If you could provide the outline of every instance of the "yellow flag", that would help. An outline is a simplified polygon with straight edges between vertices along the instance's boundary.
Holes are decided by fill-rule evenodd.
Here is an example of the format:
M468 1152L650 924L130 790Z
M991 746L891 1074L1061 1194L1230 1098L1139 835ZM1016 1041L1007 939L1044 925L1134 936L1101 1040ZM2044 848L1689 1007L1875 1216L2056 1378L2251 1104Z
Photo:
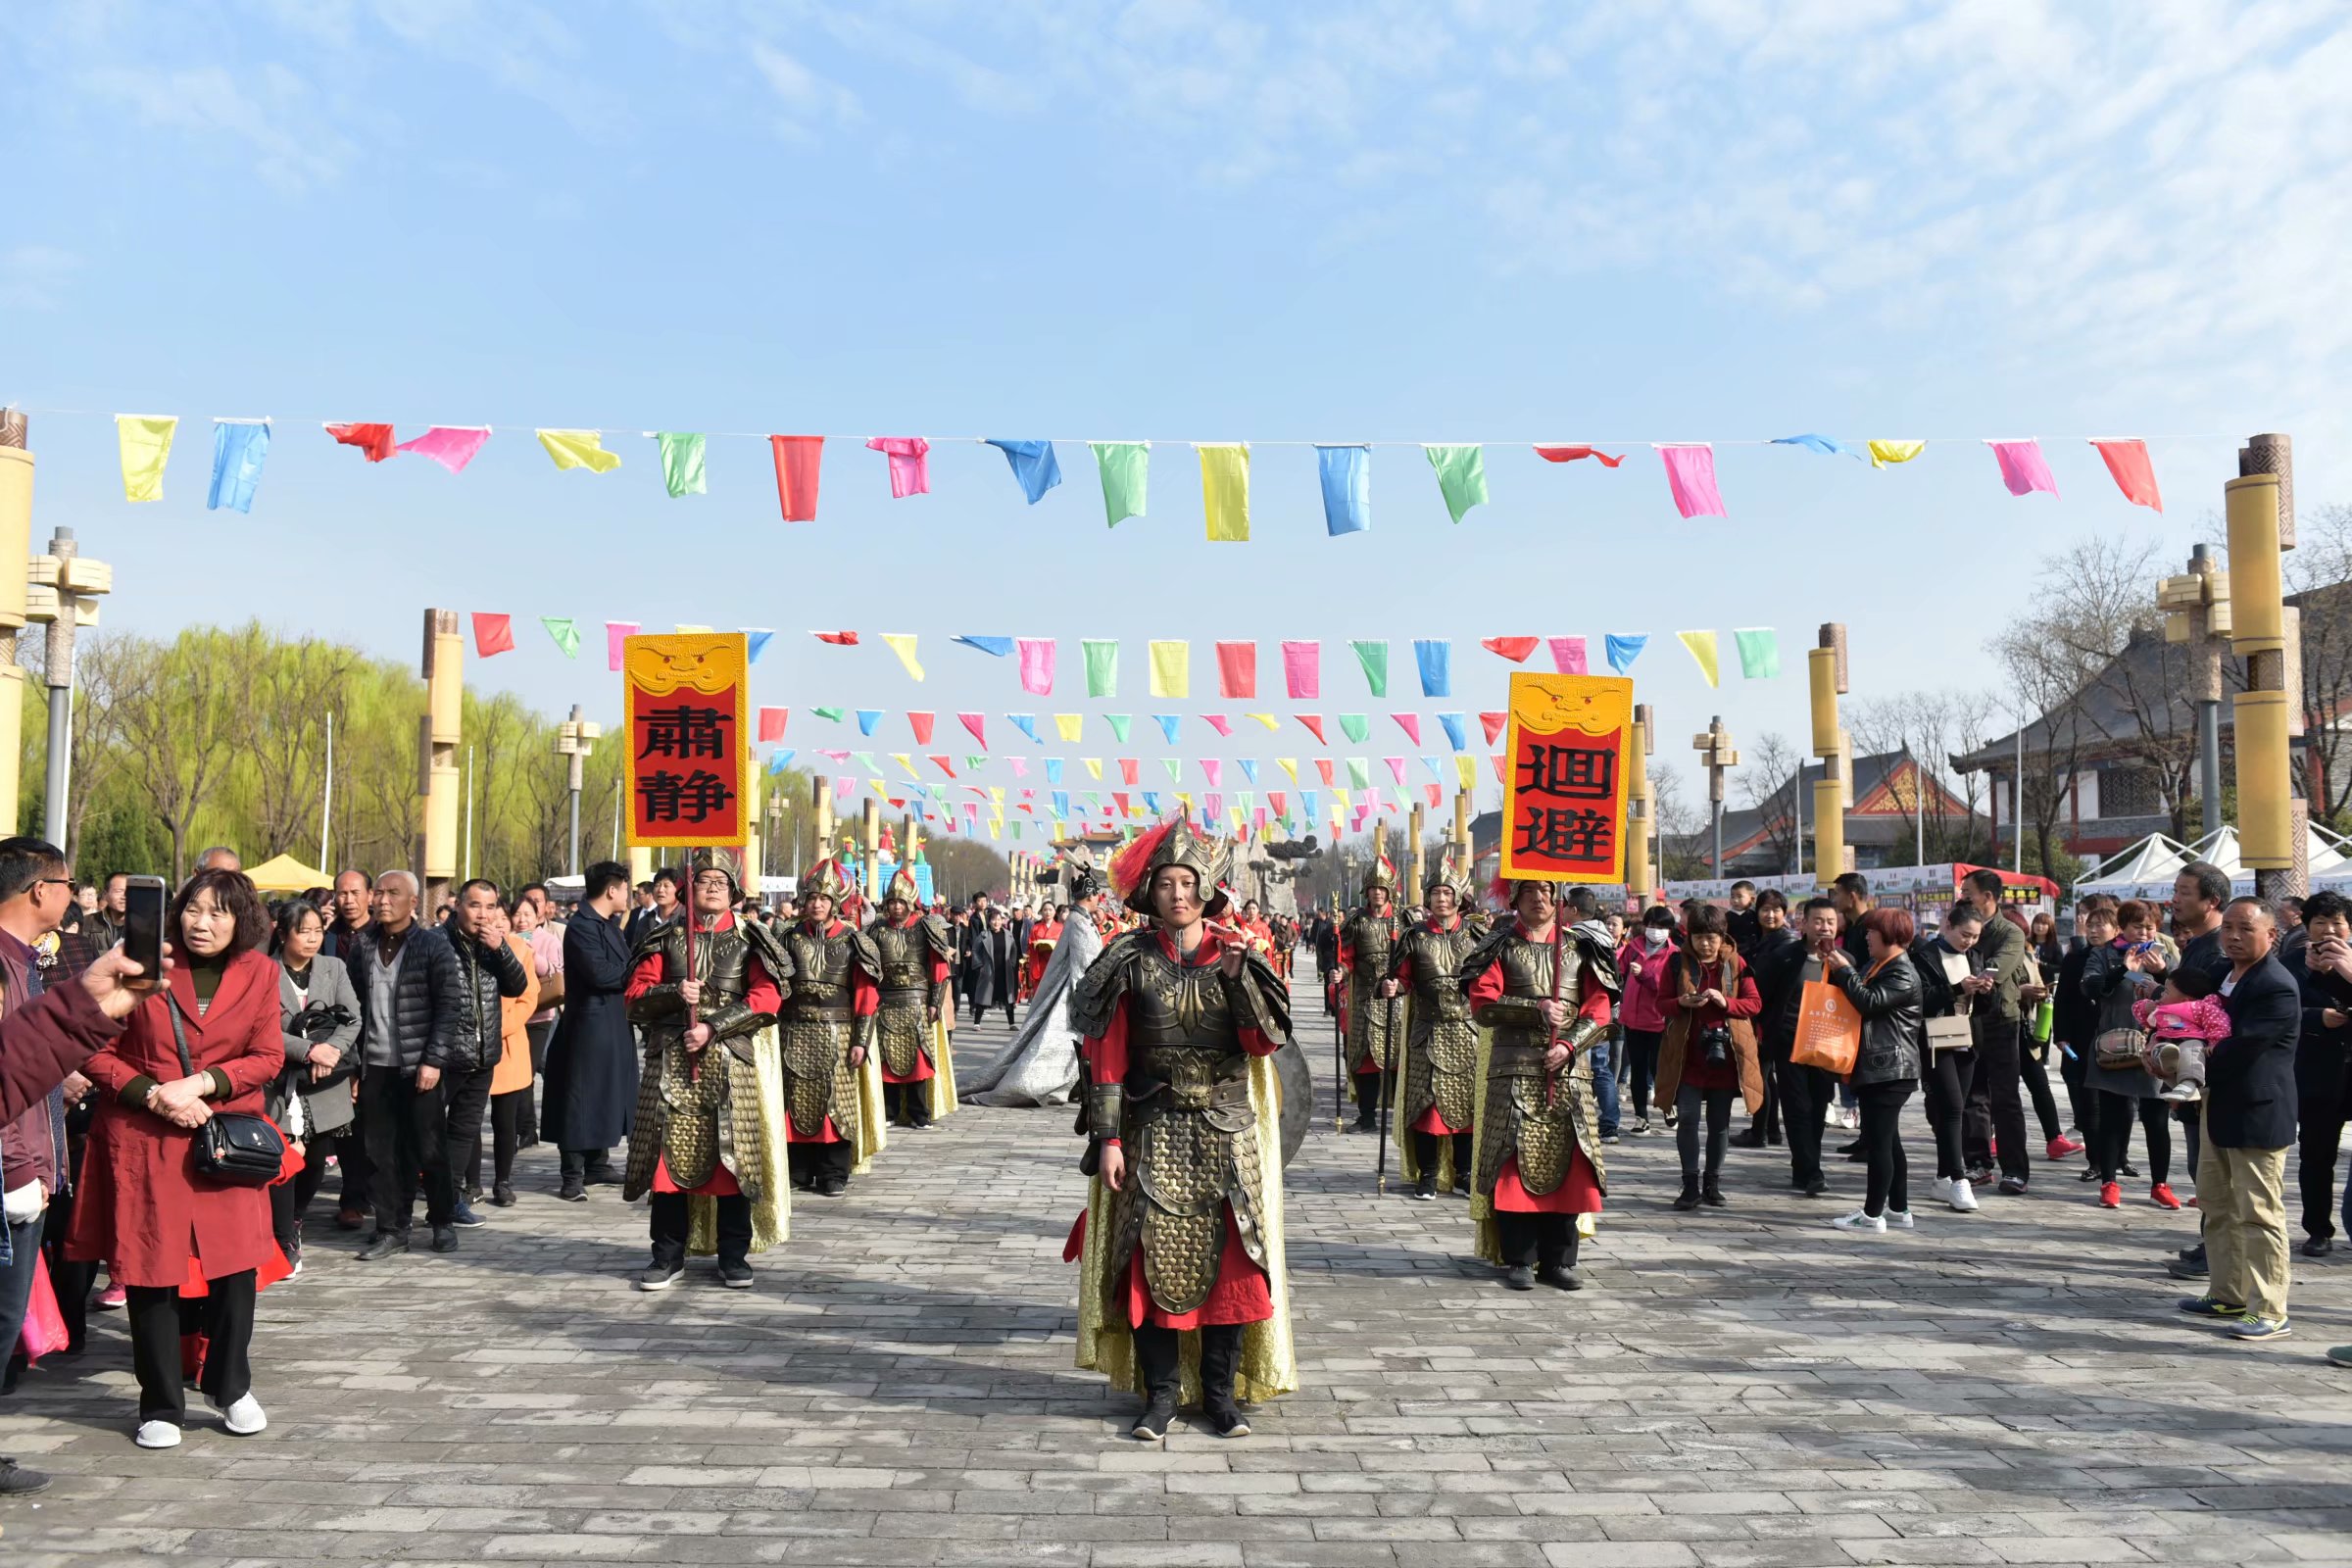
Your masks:
M162 500L161 480L178 421L176 416L120 416L116 417L124 493L126 502L146 502Z
M1270 732L1277 730L1279 725L1279 720L1276 714L1259 712L1245 714L1250 718L1259 722Z
M1184 809L1189 812L1192 808L1193 801L1191 794L1179 792L1177 798Z
M1678 638L1696 662L1710 687L1719 687L1718 633L1713 630L1677 632Z
M1921 455L1927 444L1925 440L1874 440L1867 441L1872 467L1877 468L1909 462Z
M675 631L680 634L710 634L714 629L710 625L692 625L680 623L675 625Z
M990 792L994 803L1001 808L1006 800L1006 792L1004 788L992 786Z
M916 657L917 634L902 634L882 633L882 639L898 657L911 677L918 682L924 680L924 671Z
M1455 755L1459 787L1465 790L1474 789L1476 785L1476 759L1469 754L1464 753Z
M1343 809L1348 808L1350 804L1348 792L1344 789L1334 789L1333 793L1337 806Z
M1099 781L1102 778L1101 759L1086 758L1081 760L1092 779Z
M1246 542L1250 539L1249 497L1250 453L1247 444L1205 444L1197 446L1202 476L1207 539L1213 542Z
M886 796L887 790L885 781L877 778L867 780L872 794L878 798Z
M1238 832L1245 826L1244 812L1238 808L1229 808L1229 813L1234 829Z
M1150 695L1156 698L1186 699L1189 695L1189 642L1181 640L1152 640L1149 645L1151 669Z
M1000 823L992 818L987 824L989 835L992 840L998 840L1000 836Z
M1298 765L1296 759L1276 758L1277 764L1286 772L1295 788L1298 783Z
M534 432L559 470L583 467L602 474L621 466L621 457L603 448L601 431L576 429L541 429Z
M910 754L900 753L890 754L893 761L905 769L910 778L916 778L920 777L913 764Z
M1060 740L1075 744L1081 739L1082 727L1082 715L1075 713L1055 713L1053 718Z

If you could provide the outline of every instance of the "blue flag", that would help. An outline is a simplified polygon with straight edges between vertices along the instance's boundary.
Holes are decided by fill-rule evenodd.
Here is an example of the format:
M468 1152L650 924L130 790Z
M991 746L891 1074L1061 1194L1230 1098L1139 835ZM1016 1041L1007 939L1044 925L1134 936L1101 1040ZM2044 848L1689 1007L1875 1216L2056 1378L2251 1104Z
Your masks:
M774 635L773 629L758 628L739 628L747 638L747 662L756 664Z
M1057 817L1066 818L1070 811L1070 797L1067 791L1055 790L1050 793L1054 813Z
M216 511L223 507L245 514L250 513L270 439L270 427L268 423L216 422L214 461L207 506Z
M1300 791L1303 817L1311 824L1317 817L1317 792L1310 790Z
M768 760L767 767L770 774L781 774L786 770L796 753L796 749L783 749L772 752Z
M1181 719L1179 714L1154 714L1153 717L1162 729L1167 742L1172 745L1178 743Z
M1056 758L1045 759L1046 775L1049 785L1058 785L1062 782L1063 772L1063 760Z
M1466 749L1465 713L1457 711L1441 711L1436 715L1444 729L1453 750L1459 752Z
M1049 490L1061 483L1061 472L1051 441L990 438L987 443L1004 452L1012 470L1029 503L1035 505Z
M972 647L980 651L999 658L1008 657L1014 649L1014 639L1008 636L996 636L969 634L953 637L951 642Z
M1238 759L1238 762L1247 779L1253 785L1258 781L1258 765L1255 760L1248 759Z
M1788 437L1774 438L1770 444L1785 444L1798 446L1826 455L1843 455L1861 461L1864 455L1833 438L1814 433L1807 433Z
M873 735L883 714L883 710L857 710L856 716L860 734L867 736Z
M1031 713L1006 713L1006 718L1035 744L1042 740L1035 726L1035 715Z
M1336 536L1369 529L1370 447L1362 445L1324 445L1317 448L1328 536Z
M1644 648L1648 639L1647 635L1621 635L1612 633L1605 636L1607 662L1614 670L1621 674L1628 672Z
M1430 697L1450 697L1450 640L1421 639L1414 643L1423 695Z

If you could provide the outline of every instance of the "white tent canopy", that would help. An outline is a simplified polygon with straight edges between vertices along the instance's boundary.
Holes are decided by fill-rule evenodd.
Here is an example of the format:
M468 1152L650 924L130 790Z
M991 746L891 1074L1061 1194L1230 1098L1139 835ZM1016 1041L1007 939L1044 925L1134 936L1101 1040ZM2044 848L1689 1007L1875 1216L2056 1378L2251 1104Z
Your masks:
M2105 894L2119 898L2140 898L2142 885L2161 885L2168 895L2179 869L2193 858L2189 849L2160 833L2155 833L2107 860L2097 876L2079 882L2073 890L2077 899L2089 894Z
M2075 897L2097 893L2170 903L2177 874L2192 860L2208 860L2230 877L2234 894L2251 894L2255 887L2255 873L2244 865L2237 829L2227 826L2183 846L2158 833L2120 853L2105 865L2098 876L2076 884ZM2311 887L2352 887L2352 840L2317 825L2308 828L2307 854Z

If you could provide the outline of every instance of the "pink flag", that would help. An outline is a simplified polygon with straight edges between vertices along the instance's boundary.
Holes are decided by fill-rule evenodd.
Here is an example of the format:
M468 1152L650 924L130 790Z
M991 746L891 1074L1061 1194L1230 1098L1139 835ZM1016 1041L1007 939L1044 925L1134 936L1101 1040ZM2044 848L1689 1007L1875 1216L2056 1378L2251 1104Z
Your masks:
M2035 491L2045 491L2055 496L2059 495L2054 479L2036 439L2005 441L1988 440L1984 443L1993 450L2004 484L2012 495L2020 497Z
M1547 639L1557 672L1565 674L1584 674L1589 672L1586 638L1582 636L1558 636Z
M1019 757L1013 757L1006 760L1010 764L1015 777L1025 777L1027 773L1027 761L1025 758ZM1024 796L1029 795L1034 792L1024 790Z
M1200 766L1208 785L1213 788L1221 787L1222 760L1204 758L1200 760Z
M956 716L981 747L986 747L984 714L977 712L958 712Z
M1139 784L1140 760L1129 758L1117 759L1118 766L1122 782L1131 786Z
M1334 786L1334 764L1332 759L1315 759L1322 783L1327 787Z
M1399 712L1391 715L1416 746L1421 744L1421 731L1418 713Z
M1490 760L1497 782L1502 782L1504 778L1504 758L1499 754L1493 754Z
M785 738L789 712L789 708L773 707L760 707L758 713L758 736L760 743L779 741Z
M478 657L486 658L514 649L514 643L512 631L511 615L506 613L474 612L472 618L474 636Z
M617 673L622 667L625 638L638 634L641 629L640 623L630 622L607 621L606 626L608 635L609 668Z
M900 498L929 492L927 461L929 443L921 437L877 437L867 440L866 447L887 455L892 497Z
M1203 714L1203 719L1221 736L1231 736L1231 727L1224 714Z
M413 452L431 459L453 473L462 471L490 437L491 431L485 427L464 427L432 426L423 434L394 448L399 453Z
M1256 694L1256 662L1257 646L1254 641L1217 641L1215 650L1219 672L1219 696L1228 699L1254 699Z
M824 437L773 435L769 436L783 521L815 520Z
M1281 644L1288 697L1292 699L1319 699L1319 642L1308 640L1286 640Z
M1404 782L1406 759L1400 756L1384 758L1394 776L1396 782L1400 785Z
M1057 645L1053 638L1016 638L1016 645L1021 683L1024 690L1033 694L1050 695L1054 687Z
M844 775L834 777L834 793L837 800L846 799L852 791L855 782L852 777Z
M1541 641L1536 636L1520 637L1496 637L1482 639L1481 646L1487 650L1513 662L1524 662L1532 654Z
M1267 798L1276 815L1288 816L1287 800L1287 792L1269 792Z
M1222 814L1223 808L1222 797L1219 793L1211 792L1204 795L1203 806L1205 817L1212 822Z
M1439 808L1442 804L1442 791L1441 786L1433 782L1423 786L1428 806L1433 808Z
M1678 512L1685 518L1700 515L1727 515L1717 485L1711 444L1658 445Z
M1507 716L1504 711L1482 711L1479 715L1488 743L1493 744L1504 728Z
M935 714L929 711L910 711L906 714L917 746L931 744L934 728Z
M2162 513L2163 509L2157 483L2144 441L2137 439L2094 440L2090 443L2097 449L2121 491L2128 501Z

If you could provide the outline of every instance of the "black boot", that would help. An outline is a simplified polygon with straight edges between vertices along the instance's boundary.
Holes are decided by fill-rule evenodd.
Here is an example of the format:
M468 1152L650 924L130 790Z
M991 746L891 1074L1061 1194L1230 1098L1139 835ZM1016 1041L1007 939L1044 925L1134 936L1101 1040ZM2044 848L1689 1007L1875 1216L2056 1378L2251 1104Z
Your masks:
M1440 1143L1435 1135L1415 1131L1410 1134L1418 1173L1410 1196L1417 1200L1435 1200L1440 1155Z
M1178 1332L1148 1324L1136 1328L1133 1335L1138 1368L1145 1390L1145 1406L1130 1431L1136 1441L1160 1442L1173 1421L1177 1403L1180 1372Z
M1539 1264L1535 1276L1537 1281L1563 1291L1577 1291L1583 1289L1583 1281L1574 1268L1579 1247L1575 1216L1545 1216L1561 1223L1564 1234L1550 1233L1539 1239Z
M1706 1206L1719 1207L1726 1206L1727 1201L1721 1189L1718 1175L1710 1174L1705 1177L1701 1191L1701 1200Z
M1249 1436L1250 1429L1235 1398L1235 1386L1245 1330L1242 1325L1215 1325L1202 1327L1200 1368L1203 1412L1220 1438L1239 1438Z
M1461 1132L1451 1135L1452 1152L1454 1164L1454 1195L1466 1199L1472 1186L1474 1168L1471 1132Z
M1687 1180L1678 1197L1673 1200L1672 1207L1675 1211L1684 1212L1693 1211L1699 1206L1700 1197L1698 1189Z

